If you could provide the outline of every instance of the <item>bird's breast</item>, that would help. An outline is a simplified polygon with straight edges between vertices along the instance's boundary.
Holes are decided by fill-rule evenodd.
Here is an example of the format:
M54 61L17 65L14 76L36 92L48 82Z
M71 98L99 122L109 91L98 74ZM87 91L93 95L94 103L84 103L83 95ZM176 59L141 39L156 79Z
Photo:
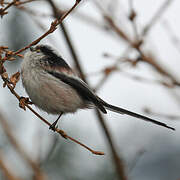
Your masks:
M41 109L49 113L54 114L58 114L61 112L67 113L70 112L74 112L78 109L81 108L85 108L85 103L76 91L67 84L49 74L45 71L32 68L23 68L22 66L22 82L29 96L33 103Z

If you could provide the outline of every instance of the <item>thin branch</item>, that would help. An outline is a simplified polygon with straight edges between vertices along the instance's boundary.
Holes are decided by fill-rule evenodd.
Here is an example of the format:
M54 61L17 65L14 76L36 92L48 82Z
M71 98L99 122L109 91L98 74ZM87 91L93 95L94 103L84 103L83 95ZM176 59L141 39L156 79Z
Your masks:
M20 178L15 176L6 165L3 159L4 155L5 156L3 152L2 151L1 149L0 152L0 166L2 173L6 178L6 180L23 180Z
M21 0L21 1L20 0L17 0L17 2L16 3L15 6L18 6L23 4L30 3L30 2L36 1L37 2L38 0L25 0L25 1L23 1ZM9 4L9 2L4 2L4 0L0 0L0 3L2 7L3 5L5 5L5 4ZM39 1L40 1L40 0Z
M164 25L163 29L167 32L168 36L168 37L170 40L172 44L176 49L178 52L179 54L180 52L180 40L178 36L176 35L172 28L169 24L167 20L164 20L162 23L163 27Z
M104 75L101 80L100 80L98 84L94 89L96 91L98 91L108 79L110 76L110 74L111 76L114 71L110 71L110 73L106 74L105 72ZM126 48L122 55L122 57L125 57L131 49L129 46L128 48ZM112 65L110 66L114 67L117 67L119 63L119 61L117 61ZM124 59L128 59L126 58L121 58Z
M96 155L104 155L104 153L100 151L96 151L90 148L84 144L73 138L67 135L64 131L57 128L55 128L55 132L56 132L60 135L66 139L68 139L76 143L85 148L91 152ZM51 125L51 123L50 123L41 116L35 111L27 104L25 106L31 111L40 119L46 124L50 127Z
M21 49L17 51L12 53L12 55L16 55L31 47L32 46L37 44L38 43L47 36L52 33L56 30L58 25L62 23L62 22L75 8L80 2L82 0L76 0L76 3L71 7L73 8L71 8L59 18L54 20L51 24L50 28L42 35L37 39L32 42L28 45ZM9 56L8 57L6 56L2 59L3 61L8 60Z
M114 144L112 140L112 137L106 124L104 119L98 110L96 108L96 114L101 125L103 129L108 141L110 145L110 146L114 161L115 161L116 168L118 175L119 179L124 180L128 179L126 178L123 164L122 160L121 160L116 151L115 145ZM77 69L79 73L81 78L82 78L84 82L88 83L85 76L82 68L78 57L76 53L75 49L66 28L64 24L61 24L62 29L68 46L71 54L75 63ZM59 13L57 12L60 12L59 9L55 8L57 7L52 0L48 0L48 1L53 9L54 15L57 19Z
M170 3L175 2L172 0L166 0L157 11L149 22L144 28L142 32L142 37L144 38L156 23L162 16L166 11L167 9L170 5Z
M133 80L143 83L153 84L162 85L168 88L173 88L174 86L174 84L167 82L162 80L154 79L147 78L133 74L132 74L128 72L124 71L121 69L117 67L111 66L113 67L107 67L97 72L91 73L90 72L91 76L94 75L98 75L102 74L104 75L102 79L97 83L97 85L94 90L96 91L104 84L107 79L112 73L117 72L126 77Z
M114 143L112 139L112 136L108 128L107 127L107 126L102 115L99 111L99 110L96 109L96 113L98 117L98 119L100 123L107 138L108 142L109 143L113 158L116 166L116 170L118 175L118 179L121 180L127 180L127 177L125 173L125 170L123 161L119 155L118 156L117 150Z
M51 123L50 123L36 112L37 111L33 110L29 104L31 103L28 102L28 98L20 97L16 92L13 87L11 82L9 80L6 73L5 72L2 76L2 78L5 83L5 84L14 96L19 100L20 105L21 109L22 107L25 111L26 107L32 112L42 121L47 125L50 127L51 125ZM83 144L75 139L69 136L63 131L57 128L55 128L55 132L56 132L60 135L66 139L68 139L82 146L91 152L96 155L104 155L104 153L99 151L96 151Z
M1 126L2 126L4 131L12 145L13 145L15 149L31 167L33 169L36 176L37 177L41 177L41 180L47 179L44 177L46 177L44 173L36 163L31 159L20 145L15 138L9 125L1 113L0 115L0 120Z
M180 84L176 78L162 67L161 65L157 63L156 59L151 55L146 55L140 48L140 46L139 41L137 44L133 42L128 38L124 38L127 36L124 34L122 36L122 32L121 30L110 17L106 16L104 16L107 21L115 32L122 38L127 42L128 42L131 47L136 49L139 53L140 55L140 59L144 62L148 63L150 65L158 72L162 75L165 76L171 80L173 84L179 86Z
M136 42L132 41L123 30L119 27L117 25L111 17L102 9L100 5L96 3L96 4L98 8L103 14L104 19L105 19L110 26L113 31L117 33L121 39L133 48L136 49L140 56L137 62L141 61L145 62L150 65L158 72L162 75L165 76L171 80L174 85L179 86L180 86L180 82L170 73L163 68L157 61L153 55L148 55L143 52L140 47L142 45L142 41ZM165 2L170 2L168 1L167 1ZM163 8L162 8L163 10L165 9ZM162 12L161 10L160 12Z
M80 0L76 0L76 2L71 9L59 18L53 21L49 30L36 40L34 41L29 45L13 53L14 52L9 51L8 55L5 56L0 62L1 62L0 67L1 76L4 82L4 86L7 86L8 88L15 97L19 100L20 106L22 109L23 107L24 111L26 106L29 109L39 118L45 123L49 126L51 126L51 124L46 120L42 117L28 105L29 103L27 99L28 98L23 98L18 95L15 91L14 88L16 86L12 86L12 84L9 80L8 75L9 74L5 73L6 71L3 66L4 59L5 60L9 59L9 55L17 55L21 52L33 45L40 41L41 39L45 37L50 33L54 32L56 28L56 26L60 24L71 11L79 4ZM94 154L99 155L104 155L104 153L99 151L95 151L78 141L73 138L69 136L63 131L57 128L54 130L63 137L67 139L69 139L74 142L77 143L90 151Z
M144 149L139 150L136 154L134 159L131 163L129 168L129 172L132 173L132 172L139 161L140 159L144 154L145 152L146 154L146 150Z
M51 14L45 13L41 13L34 10L31 10L33 9L28 7L22 6L16 6L17 9L18 7L18 9L23 11L27 13L32 16L37 16L43 18L49 18L54 16Z
M0 15L2 19L4 15L8 14L8 12L6 10L12 6L15 5L18 0L13 0L12 2L8 4L5 8L1 8L0 11Z
M136 17L137 15L134 9L133 2L133 0L129 0L129 6L130 10L129 19L132 23L132 25L135 37L135 41L138 42L139 42L140 39L139 38L138 31L136 23Z

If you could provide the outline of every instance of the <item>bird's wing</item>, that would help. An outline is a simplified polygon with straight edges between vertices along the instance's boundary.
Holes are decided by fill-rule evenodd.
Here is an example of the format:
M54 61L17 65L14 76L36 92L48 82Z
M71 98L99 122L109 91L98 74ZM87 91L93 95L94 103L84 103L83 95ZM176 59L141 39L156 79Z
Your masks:
M77 91L78 94L86 101L92 103L97 107L104 113L107 113L106 110L102 104L100 100L95 94L88 86L86 83L79 78L77 76L76 78L69 76L56 72L48 71L48 73L62 81L70 86Z

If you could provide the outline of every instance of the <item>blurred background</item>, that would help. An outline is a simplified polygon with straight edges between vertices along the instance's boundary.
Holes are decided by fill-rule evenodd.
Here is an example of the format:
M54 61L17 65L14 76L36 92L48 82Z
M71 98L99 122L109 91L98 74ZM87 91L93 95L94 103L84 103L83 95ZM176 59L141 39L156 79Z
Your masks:
M180 30L179 13L180 2L176 0L151 0L147 1L141 0L82 0L76 8L63 22L54 33L50 34L39 43L48 44L54 47L75 71L82 71L78 74L83 77L102 99L114 105L122 107L132 111L146 115L174 127L176 132L135 118L110 112L106 115L99 114L94 110L83 110L76 113L63 116L59 123L58 127L74 138L84 143L93 149L105 152L105 156L98 156L93 154L77 144L63 138L52 131L29 110L24 111L19 108L19 102L10 92L7 88L3 88L3 83L1 79L0 99L0 180L9 179L13 180L28 179L42 180L46 179L59 180L90 180L94 179L111 180L121 179L144 180L180 180L180 145L179 141L180 99L180 75L179 71L180 63ZM8 46L10 50L16 51L24 47L47 31L55 17L59 17L73 5L76 1L68 0L27 0L13 1L0 0L1 8L5 8L10 2L15 3L7 9L5 14L0 20L0 46ZM14 61L7 61L4 65L9 76L20 70L21 57ZM41 111L32 105L35 110L51 123L58 118ZM15 89L20 96L28 97L19 80ZM103 120L108 130L108 136L99 119ZM113 142L113 148L109 143Z

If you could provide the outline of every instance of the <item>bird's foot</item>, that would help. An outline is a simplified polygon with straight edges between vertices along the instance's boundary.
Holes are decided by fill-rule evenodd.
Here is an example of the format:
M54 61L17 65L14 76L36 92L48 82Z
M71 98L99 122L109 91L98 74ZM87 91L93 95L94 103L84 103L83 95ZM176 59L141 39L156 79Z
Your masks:
M57 131L55 130L59 127L57 125L56 127L57 121L57 120L49 126L49 129L55 131Z

